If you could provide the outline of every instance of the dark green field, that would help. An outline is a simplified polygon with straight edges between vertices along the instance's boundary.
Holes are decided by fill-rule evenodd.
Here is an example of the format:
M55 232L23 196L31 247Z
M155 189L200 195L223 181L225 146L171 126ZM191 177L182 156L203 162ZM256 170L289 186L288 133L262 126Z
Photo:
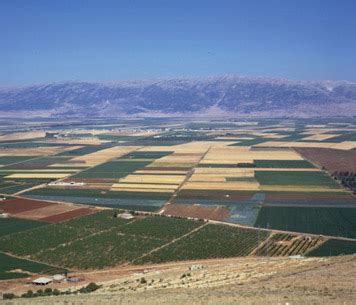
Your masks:
M339 185L326 174L322 172L313 172L281 171L256 171L255 176L259 183L263 185L305 185L309 186L311 185L316 186L331 187L329 188L339 187Z
M356 238L356 208L336 208L314 207L262 207L255 223L255 227L275 229L289 231L310 233L334 236L341 236L345 237Z
M29 277L29 274L25 272L36 273L46 273L53 274L63 272L66 270L64 269L55 267L44 264L17 258L7 255L3 253L0 253L0 280L13 279L20 278ZM12 273L12 270L22 270L23 272L16 271Z
M328 240L318 248L308 253L307 256L312 256L310 257L317 256L315 257L330 256L345 255L352 254L356 253L356 241L334 240Z

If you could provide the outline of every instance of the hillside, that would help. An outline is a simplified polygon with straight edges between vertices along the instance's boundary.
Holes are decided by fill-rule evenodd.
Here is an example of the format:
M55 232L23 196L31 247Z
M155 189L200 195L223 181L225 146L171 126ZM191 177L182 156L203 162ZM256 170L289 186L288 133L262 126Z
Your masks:
M6 87L0 88L0 116L4 117L13 116L42 116L46 117L79 116L84 117L103 116L110 117L123 115L156 116L188 115L205 117L218 116L236 116L241 115L302 117L327 116L353 116L356 112L356 84L344 81L293 81L278 79L225 76L223 77L191 78L177 78L142 81L124 81L112 83L65 82L34 85L22 87Z
M30 299L16 299L16 304L112 304L353 304L355 287L355 255L339 257L298 259L284 258L240 258L217 260L194 261L170 264L152 265L139 269L131 266L101 271L90 271L83 274L87 279L103 285L97 292L86 294ZM28 285L24 284L19 287L12 287L9 282L6 290L18 293L28 290ZM70 284L62 284L61 289L69 289ZM15 304L9 301L5 304ZM142 282L143 277L147 282ZM80 284L77 288L85 284Z

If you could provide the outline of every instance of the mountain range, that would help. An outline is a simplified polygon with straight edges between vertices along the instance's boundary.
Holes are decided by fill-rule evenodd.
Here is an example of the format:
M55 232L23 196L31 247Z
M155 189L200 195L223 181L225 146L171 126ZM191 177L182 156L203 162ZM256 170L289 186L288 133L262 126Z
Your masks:
M21 116L32 117L104 117L127 116L186 116L215 117L224 116L301 117L356 116L356 83L345 81L297 81L259 77L221 76L214 77L186 77L152 80L122 81L110 83L103 83L72 81L42 84L18 87L0 87L0 117L17 117Z

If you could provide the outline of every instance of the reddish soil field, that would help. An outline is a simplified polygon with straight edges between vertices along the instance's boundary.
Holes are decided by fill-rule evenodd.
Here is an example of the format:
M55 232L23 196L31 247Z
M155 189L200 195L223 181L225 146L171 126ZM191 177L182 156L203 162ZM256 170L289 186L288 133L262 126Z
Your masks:
M342 150L323 148L296 148L296 151L304 157L304 158L321 167L323 167L332 173L336 171L347 171L356 172L356 151L350 150Z
M248 200L257 192L241 191L219 191L199 190L181 190L178 194L178 198L193 199L209 199L230 200Z
M0 203L0 208L3 212L11 214L15 214L33 210L36 209L47 207L55 205L55 203L43 201L27 199L17 198L16 199L12 199L1 202Z
M185 217L189 217L222 221L229 217L229 211L227 208L219 206L208 207L199 205L179 204L171 204L164 206L164 210L163 214L168 215Z
M53 223L56 223L64 221L70 219L74 218L91 214L97 212L97 210L93 208L80 208L75 210L69 211L59 214L43 218L39 219L41 220Z

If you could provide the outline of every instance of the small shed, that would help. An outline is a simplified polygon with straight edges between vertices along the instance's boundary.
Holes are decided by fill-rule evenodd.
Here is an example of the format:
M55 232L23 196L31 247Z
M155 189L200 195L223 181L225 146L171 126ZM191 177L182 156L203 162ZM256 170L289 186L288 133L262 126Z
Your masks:
M51 283L52 283L53 280L51 278L41 277L39 278L38 278L32 281L33 284L36 285L47 285Z
M0 218L8 218L9 216L9 214L7 213L0 213Z

